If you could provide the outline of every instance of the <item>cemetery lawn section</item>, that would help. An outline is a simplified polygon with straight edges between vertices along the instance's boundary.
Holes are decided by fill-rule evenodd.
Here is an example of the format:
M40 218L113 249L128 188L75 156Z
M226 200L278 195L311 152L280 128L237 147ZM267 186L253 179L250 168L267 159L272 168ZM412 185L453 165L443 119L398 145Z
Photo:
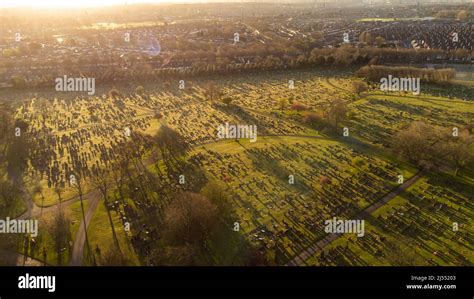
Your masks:
M448 130L459 128L464 139L473 134L474 106L470 84L438 86L429 86L418 95L404 92L381 92L377 85L355 76L353 68L319 68L191 78L181 90L176 80L147 82L138 88L133 84L118 88L109 86L94 96L64 96L38 92L16 103L14 117L28 123L29 157L23 173L24 195L18 196L12 216L27 211L40 222L40 233L28 250L28 254L51 265L201 265L205 266L246 265L288 265L297 258L301 266L382 265L473 265L474 259L472 254L474 174L473 166L462 159L466 153L460 146L457 170L445 161L426 169L395 150L396 137L416 123ZM315 250L328 235L325 222L336 217L347 221L361 216L365 223L364 237L344 233ZM227 125L256 125L255 143L245 136L219 138L218 127ZM472 143L467 152L474 153ZM26 252L21 245L16 251ZM364 90L354 90L364 84Z
M89 229L90 233L89 237L91 249L98 264L101 265L107 265L107 261L105 260L109 254L114 254L116 249L114 247L113 235L111 227L104 202L101 200L97 209L89 225ZM129 259L128 262L131 265L139 265L139 262L131 244L121 220L119 217L113 217L113 222L118 242L118 248L120 248L120 252ZM88 252L84 251L84 264L89 265L93 264L88 255Z
M415 264L427 266L442 265L474 265L474 255L469 241L473 234L472 194L473 195L472 178L461 178L446 174L441 176L430 174L422 178L404 192L376 211L367 220L366 224L371 238L359 238L352 236L345 236L341 237L323 249L324 253L320 252L309 259L306 265L411 265ZM453 222L463 223L456 232L452 230Z
M285 263L309 245L322 237L320 226L336 209L344 217L349 218L380 198L397 185L397 176L402 173L408 178L414 174L410 169L400 168L391 162L377 156L355 151L342 143L320 136L296 137L263 137L260 142L253 143L247 142L224 141L215 144L198 147L191 159L198 158L209 179L227 181L228 191L233 193L232 204L236 212L236 219L241 219L240 227L250 242L261 249L270 258L274 258L276 264ZM321 186L321 177L326 177L330 182L325 186ZM288 175L294 175L295 184L288 184ZM355 166L353 161L357 161L362 166ZM218 163L225 158L226 164ZM318 228L314 223L320 223Z

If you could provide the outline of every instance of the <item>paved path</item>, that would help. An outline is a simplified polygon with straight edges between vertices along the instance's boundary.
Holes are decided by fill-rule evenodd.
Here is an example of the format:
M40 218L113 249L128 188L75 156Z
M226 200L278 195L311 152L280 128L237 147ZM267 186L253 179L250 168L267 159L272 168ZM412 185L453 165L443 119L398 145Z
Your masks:
M372 213L387 203L398 195L404 191L416 182L423 176L423 172L419 172L397 188L391 191L378 201L363 210L354 217L354 219L364 219ZM322 239L306 249L287 263L287 266L293 266L304 265L307 260L311 257L318 253L325 247L344 234L331 234L326 237Z
M87 229L96 210L100 201L101 197L99 192L89 193L89 199L88 197L89 203L88 208L85 215L85 224L81 216L81 221L76 234L74 241L70 264L72 266L81 266L84 252L84 247L86 243L85 233L85 229Z
M38 217L42 214L45 214L50 212L57 211L59 204L59 202L52 205L41 208L41 206L36 205L36 203L32 200L30 195L26 192L25 196L24 194L25 201L29 202L28 203L28 209L22 214L15 219L29 219L33 218ZM76 202L79 201L79 198L80 197L76 196L61 202L61 207L67 207ZM89 192L91 193L96 192L99 192L97 190L93 190ZM88 192L85 196L89 196Z

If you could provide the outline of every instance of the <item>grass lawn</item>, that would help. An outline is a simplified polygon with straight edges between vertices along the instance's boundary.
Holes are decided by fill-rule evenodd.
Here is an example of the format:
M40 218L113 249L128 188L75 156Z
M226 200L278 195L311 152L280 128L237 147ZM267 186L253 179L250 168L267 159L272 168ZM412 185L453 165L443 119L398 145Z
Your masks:
M330 260L321 261L317 254L307 261L309 265L414 265L474 265L474 251L468 240L474 232L474 215L469 197L473 190L472 186L466 185L456 177L445 175L428 174L404 192L376 211L365 221L366 231L364 238L347 235L343 236L324 248L326 255L331 255ZM454 232L453 225L455 221L458 225L458 230ZM449 183L451 187L441 187L443 182ZM355 255L359 259L352 259Z
M90 246L92 251L95 252L96 246L98 246L102 254L109 250L114 246L112 230L103 199L102 199L89 225L88 232ZM125 256L130 260L130 265L139 265L139 261L130 243L129 238L124 230L124 227L120 219L114 211L111 211L113 221L116 234L118 239L121 252ZM100 261L100 257L96 254L96 259ZM84 255L84 261L88 260ZM85 256L87 254L85 249L84 254Z

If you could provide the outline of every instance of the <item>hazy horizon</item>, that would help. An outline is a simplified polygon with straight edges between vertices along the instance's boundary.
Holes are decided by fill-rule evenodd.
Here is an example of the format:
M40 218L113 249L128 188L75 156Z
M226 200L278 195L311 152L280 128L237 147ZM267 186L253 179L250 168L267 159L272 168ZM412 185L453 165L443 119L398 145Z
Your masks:
M244 2L273 2L286 3L311 2L332 4L336 2L342 3L361 4L395 4L408 4L425 3L436 4L473 3L473 1L465 0L384 0L302 0L101 0L103 1L91 0L75 1L67 2L60 0L44 0L40 1L32 0L0 0L0 8L65 8L88 7L97 7L123 5L148 4L156 4L199 3L227 3L231 2L235 3Z
M217 1L195 0L162 0L164 1L156 0L106 0L98 1L90 0L76 1L66 2L59 0L33 1L35 0L2 0L0 3L0 8L19 8L30 7L53 8L59 8L90 7L112 6L116 5L137 4L151 4L174 3L186 3L209 2L215 2ZM231 1L219 0L226 3Z
M65 2L61 0L46 0L42 1L28 0L2 0L0 3L0 8L23 8L28 7L51 8L64 8L87 7L98 7L109 6L124 5L147 4L165 4L188 3L197 3L220 2L255 2L253 1L231 0L104 0L100 1L92 0L86 0L70 2Z
M29 0L2 0L0 3L0 8L23 8L28 7L51 8L64 8L87 7L96 7L111 6L124 5L147 4L166 4L189 3L207 3L250 2L286 2L290 3L299 2L323 2L326 0L318 0L314 1L306 0L275 0L271 1L249 0L104 0L100 1L94 0L88 0L65 2L61 0L45 0L41 1Z

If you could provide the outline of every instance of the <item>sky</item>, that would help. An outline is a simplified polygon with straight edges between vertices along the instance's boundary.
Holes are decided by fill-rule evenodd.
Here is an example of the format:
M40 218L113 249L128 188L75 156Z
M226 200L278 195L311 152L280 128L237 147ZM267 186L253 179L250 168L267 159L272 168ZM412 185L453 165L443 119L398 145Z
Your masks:
M201 1L187 0L0 0L0 8L15 7L38 7L51 8L74 7L89 7L100 6L117 5L143 3L160 3L167 2L165 3L176 2L199 2Z

